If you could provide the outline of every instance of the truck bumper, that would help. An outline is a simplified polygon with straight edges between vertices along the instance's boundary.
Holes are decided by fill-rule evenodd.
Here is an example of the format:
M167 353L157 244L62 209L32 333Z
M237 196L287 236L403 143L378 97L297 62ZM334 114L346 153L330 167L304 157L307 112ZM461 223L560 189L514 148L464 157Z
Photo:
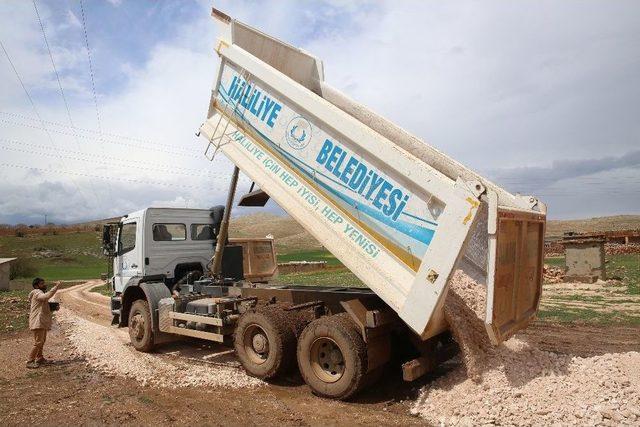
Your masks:
M117 296L112 296L110 302L112 316L113 314L112 324L119 324L120 320L121 311L122 305L122 299L120 295L115 295Z

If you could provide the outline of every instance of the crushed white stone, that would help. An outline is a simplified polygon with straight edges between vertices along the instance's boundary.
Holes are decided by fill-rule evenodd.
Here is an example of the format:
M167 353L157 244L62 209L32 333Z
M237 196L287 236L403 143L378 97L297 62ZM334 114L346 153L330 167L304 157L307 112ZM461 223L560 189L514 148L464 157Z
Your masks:
M71 343L75 354L85 359L90 366L104 374L131 378L143 385L150 385L169 388L177 388L195 386L234 388L257 387L265 383L249 376L242 370L232 366L209 364L203 365L175 360L169 360L156 354L149 354L136 351L130 344L127 330L103 326L78 317L68 310L61 308L56 317L63 326L64 333Z
M496 348L490 344L483 325L485 289L458 270L453 278L446 305L445 313L452 326L454 336L460 345L464 364L424 387L418 399L410 410L435 425L479 425L488 424L513 425L640 425L640 352L630 352L583 358L542 351L514 337Z

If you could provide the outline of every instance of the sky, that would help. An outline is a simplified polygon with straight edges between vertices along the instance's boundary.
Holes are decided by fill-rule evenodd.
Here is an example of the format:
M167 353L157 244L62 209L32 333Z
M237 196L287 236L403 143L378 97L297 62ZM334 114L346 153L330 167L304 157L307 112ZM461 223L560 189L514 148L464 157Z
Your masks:
M535 195L547 204L552 220L640 213L640 4L636 1L370 1L234 1L215 1L215 6L233 17L322 58L326 82L512 192ZM0 4L0 184L0 223L42 223L45 218L58 224L118 216L150 206L207 207L224 203L232 165L221 155L211 162L204 158L205 140L194 135L205 118L218 60L214 51L217 30L210 15L211 1L55 0L3 0ZM238 193L248 188L251 182L243 176ZM272 212L283 212L272 202L265 208Z

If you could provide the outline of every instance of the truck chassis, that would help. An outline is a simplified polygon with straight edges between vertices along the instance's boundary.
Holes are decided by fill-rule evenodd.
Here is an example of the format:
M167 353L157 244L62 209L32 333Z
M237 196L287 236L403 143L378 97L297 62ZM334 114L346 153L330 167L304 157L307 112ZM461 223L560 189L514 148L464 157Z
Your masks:
M402 337L408 349L410 340L415 344L413 351L409 350L415 357L403 365L404 379L412 380L425 373L436 364L432 357L451 357L455 351L455 344L444 334L426 342L421 341L404 326L395 313L372 291L366 288L256 285L246 281L220 283L211 277L182 286L179 293L171 294L164 282L144 282L139 284L145 297L126 302L113 312L120 316L120 324L128 326L132 345L139 351L152 351L157 344L175 340L176 335L207 340L234 347L242 365L250 375L267 380L274 379L290 372L297 364L303 377L315 393L324 397L346 399L368 384L376 380L391 357L391 337ZM448 347L447 351L432 351L436 345Z

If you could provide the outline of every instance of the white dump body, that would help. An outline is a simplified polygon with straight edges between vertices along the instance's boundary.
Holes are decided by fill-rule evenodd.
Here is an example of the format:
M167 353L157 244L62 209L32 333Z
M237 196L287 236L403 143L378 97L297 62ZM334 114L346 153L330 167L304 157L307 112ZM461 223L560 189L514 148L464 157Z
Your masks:
M526 325L535 316L540 296L545 207L534 198L512 195L330 87L323 80L323 66L317 58L257 31L214 10L222 33L215 47L221 61L214 87L207 120L201 128L201 135L208 140L207 157L222 152L391 307L410 328L426 339L448 328L441 313L448 282L456 268L461 268L487 287L487 330L496 344Z

